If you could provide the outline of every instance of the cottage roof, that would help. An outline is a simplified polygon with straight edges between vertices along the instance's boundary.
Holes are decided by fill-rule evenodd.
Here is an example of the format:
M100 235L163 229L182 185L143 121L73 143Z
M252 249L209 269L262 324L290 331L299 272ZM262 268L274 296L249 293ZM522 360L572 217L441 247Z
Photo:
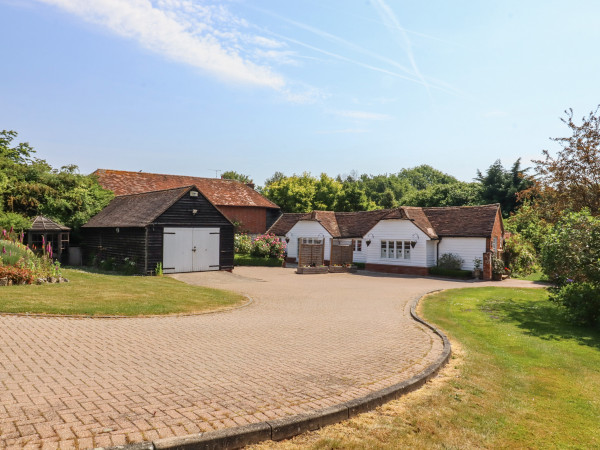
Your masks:
M414 207L401 207L392 209L356 212L340 212L316 211L309 213L284 213L267 232L279 235L286 235L299 220L317 220L334 238L355 238L365 236L380 220L402 219L411 221L431 239L447 236L460 237L486 237L491 235L499 207L498 204L469 207L432 207L428 208Z
M47 217L42 215L39 215L34 218L31 228L27 231L41 232L50 231L69 231L70 228L58 223Z
M435 207L421 208L440 237L487 237L491 236L494 225L500 207L499 203L480 206L446 207Z
M101 211L87 222L83 227L88 228L129 227L144 227L150 224L185 194L193 189L198 189L194 186L189 186L171 189L127 195L117 196Z
M252 207L279 208L278 206L247 185L236 180L160 174L102 169L98 169L93 173L104 188L112 191L118 196L170 189L194 185L212 203L217 206L241 206Z

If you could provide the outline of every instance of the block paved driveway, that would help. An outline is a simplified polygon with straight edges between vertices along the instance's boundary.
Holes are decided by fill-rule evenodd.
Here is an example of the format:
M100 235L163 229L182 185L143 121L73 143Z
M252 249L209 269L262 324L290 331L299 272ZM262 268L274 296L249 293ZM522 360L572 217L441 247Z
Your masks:
M437 357L443 346L439 338L409 317L409 302L432 290L474 285L470 283L427 278L362 274L295 275L293 268L236 268L234 273L218 272L175 275L183 281L246 293L254 300L249 306L228 312L182 317L111 319L43 318L0 315L0 447L86 448L124 444L247 424L323 408L355 398L404 380L421 371ZM505 281L500 285L529 284Z

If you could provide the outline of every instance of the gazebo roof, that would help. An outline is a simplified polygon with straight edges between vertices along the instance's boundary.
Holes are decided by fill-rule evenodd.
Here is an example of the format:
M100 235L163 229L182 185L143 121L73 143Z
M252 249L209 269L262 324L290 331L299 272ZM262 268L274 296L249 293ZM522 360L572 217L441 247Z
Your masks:
M34 218L31 228L27 231L42 232L51 232L66 231L70 231L70 228L60 224L42 215L39 215Z

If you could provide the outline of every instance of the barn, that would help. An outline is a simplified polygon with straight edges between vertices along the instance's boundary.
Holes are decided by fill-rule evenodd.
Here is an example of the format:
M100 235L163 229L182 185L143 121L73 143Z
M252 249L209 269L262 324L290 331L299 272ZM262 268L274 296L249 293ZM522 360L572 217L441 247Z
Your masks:
M242 183L236 180L176 175L157 174L153 173L102 169L97 169L93 174L103 188L113 191L116 196L120 196L187 186L194 186L233 223L237 225L238 231L254 234L262 234L275 222L281 213L279 207L256 191L253 183Z
M93 259L102 260L113 258L117 264L132 260L139 273L147 274L155 270L160 262L165 273L223 270L233 269L234 247L234 234L233 225L200 191L195 185L115 197L103 210L89 220L82 228L84 258L88 261Z

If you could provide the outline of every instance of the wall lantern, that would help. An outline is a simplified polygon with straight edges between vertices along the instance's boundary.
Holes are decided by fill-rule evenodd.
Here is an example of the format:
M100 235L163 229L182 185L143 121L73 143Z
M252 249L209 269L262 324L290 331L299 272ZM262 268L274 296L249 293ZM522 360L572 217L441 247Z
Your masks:
M115 227L115 232L118 233L120 232L120 230L118 226L116 229Z
M287 235L285 238L286 243L289 243L290 239L289 235L288 237Z
M195 215L197 214L198 210L196 209L192 209L192 214Z
M413 249L416 245L419 239L419 235L415 233L412 235L411 246Z
M365 242L367 246L367 247L371 244L372 240L374 237L374 236L371 232L368 236L367 234L367 240Z

